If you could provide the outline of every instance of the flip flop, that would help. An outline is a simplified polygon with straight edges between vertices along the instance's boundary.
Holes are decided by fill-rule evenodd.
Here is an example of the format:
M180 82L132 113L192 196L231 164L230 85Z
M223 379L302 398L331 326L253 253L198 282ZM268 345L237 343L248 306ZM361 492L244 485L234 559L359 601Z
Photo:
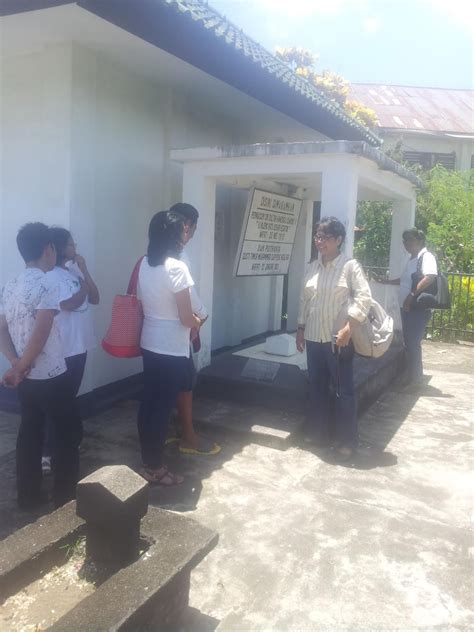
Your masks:
M170 472L164 465L163 467L156 470L148 468L141 468L139 474L148 482L152 485L159 485L165 487L169 487L179 485L184 482L184 477Z
M177 436L170 436L166 439L165 444L166 445L170 445L179 441L179 437Z
M180 446L178 451L183 454L189 455L204 456L214 455L218 454L221 450L221 446L214 442L199 435L199 443L197 448L192 448Z

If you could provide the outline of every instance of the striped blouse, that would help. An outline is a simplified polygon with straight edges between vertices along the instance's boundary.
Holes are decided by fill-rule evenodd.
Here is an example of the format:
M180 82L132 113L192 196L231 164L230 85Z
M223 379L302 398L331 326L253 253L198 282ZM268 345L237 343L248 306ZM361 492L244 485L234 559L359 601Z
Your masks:
M371 304L371 294L369 286L361 267L355 260L350 260L341 254L324 266L319 259L312 262L305 277L301 293L298 324L305 327L305 339L316 342L331 342L337 319L346 311L349 316L361 322L365 319ZM342 327L346 322L341 322Z

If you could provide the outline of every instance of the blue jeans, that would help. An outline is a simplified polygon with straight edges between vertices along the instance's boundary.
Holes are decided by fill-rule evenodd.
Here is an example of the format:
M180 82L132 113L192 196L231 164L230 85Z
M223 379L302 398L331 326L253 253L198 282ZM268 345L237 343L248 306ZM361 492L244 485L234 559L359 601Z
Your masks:
M341 445L356 449L358 442L358 436L355 394L353 376L353 362L354 350L352 344L340 350L337 354L333 352L331 343L322 343L306 341L307 358L310 388L311 415L316 440L322 444L328 443L332 435ZM330 420L332 409L334 409L334 427L330 429ZM331 382L334 387L334 392L330 390Z
M421 343L424 336L425 329L431 317L431 310L419 310L407 311L401 310L401 315L403 335L407 361L408 378L410 382L420 382L423 376L422 355Z

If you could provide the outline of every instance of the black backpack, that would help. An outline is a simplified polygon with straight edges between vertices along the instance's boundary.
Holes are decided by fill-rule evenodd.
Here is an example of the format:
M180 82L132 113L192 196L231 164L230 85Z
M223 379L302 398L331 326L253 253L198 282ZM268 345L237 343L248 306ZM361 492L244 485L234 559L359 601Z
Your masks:
M436 280L421 293L416 298L414 309L444 309L449 310L451 307L451 300L447 276L441 272L438 265L438 272ZM422 267L423 254L418 259L416 272L412 274L412 291L415 290L419 282L423 278Z

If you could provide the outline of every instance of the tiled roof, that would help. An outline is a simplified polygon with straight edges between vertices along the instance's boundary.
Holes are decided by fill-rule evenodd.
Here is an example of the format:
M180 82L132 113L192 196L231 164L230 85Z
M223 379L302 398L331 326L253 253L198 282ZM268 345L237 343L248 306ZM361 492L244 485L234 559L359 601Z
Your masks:
M408 130L419 132L435 132L474 135L474 90L429 88L421 87L373 84L352 84L350 96L374 110L378 117L380 127L386 129Z
M302 96L313 102L315 106L326 111L346 125L359 133L361 138L373 145L379 145L381 141L375 134L346 114L341 107L331 101L319 90L306 80L295 73L282 61L277 58L213 8L200 0L158 0L171 8L186 16L207 31L223 41L230 47L252 61L262 69Z

